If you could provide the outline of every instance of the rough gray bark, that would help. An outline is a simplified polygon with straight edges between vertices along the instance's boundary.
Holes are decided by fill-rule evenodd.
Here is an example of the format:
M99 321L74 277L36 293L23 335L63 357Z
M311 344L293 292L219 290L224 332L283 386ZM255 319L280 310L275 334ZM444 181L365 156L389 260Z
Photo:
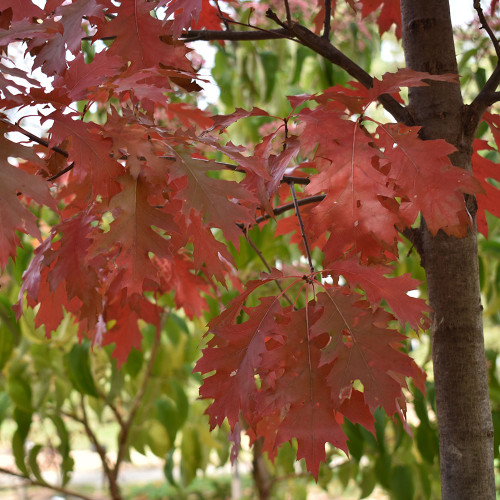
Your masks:
M476 230L471 230L466 238L458 239L440 232L435 237L426 230L424 223L419 233L421 254L427 277L430 304L433 309L432 345L441 463L442 496L444 500L495 499L493 458L493 433L482 327L482 313L479 284ZM402 0L403 44L407 66L412 69L436 74L457 73L456 59L448 0ZM410 111L416 123L423 126L422 137L426 139L443 138L457 147L458 151L451 159L456 166L470 169L473 132L465 126L463 102L458 84L437 83L427 87L415 88L410 91ZM471 216L475 217L475 200L471 198L466 202Z

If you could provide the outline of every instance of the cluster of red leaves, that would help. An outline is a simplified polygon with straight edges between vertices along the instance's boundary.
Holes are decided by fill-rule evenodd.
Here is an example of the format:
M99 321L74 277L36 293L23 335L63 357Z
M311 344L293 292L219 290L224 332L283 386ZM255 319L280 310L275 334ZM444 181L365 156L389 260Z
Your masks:
M5 134L20 129L2 120L0 186L0 267L16 256L19 230L41 241L24 276L17 312L21 315L24 301L37 309L36 324L45 326L47 335L57 328L66 311L72 314L82 334L101 344L115 344L114 355L120 364L141 341L139 320L159 326L161 313L156 298L174 291L176 304L190 317L200 316L206 307L203 296L235 276L231 256L223 240L237 245L243 229L254 224L263 211L272 214L274 203L290 196L279 186L291 162L301 162L294 173L305 178L312 167L315 171L300 198L324 196L322 201L304 212L307 239L324 254L322 273L273 273L253 282L209 324L208 344L195 369L207 375L200 395L215 399L208 411L212 427L227 418L233 430L242 416L253 439L264 436L266 449L272 457L280 444L295 437L309 469L316 475L328 441L347 452L346 439L341 427L344 417L373 430L373 413L378 406L404 419L405 403L402 391L409 376L423 389L423 373L401 349L404 338L395 328L396 320L415 329L426 326L424 301L406 295L418 285L410 276L388 277L398 252L399 231L412 225L420 212L433 233L441 229L458 236L467 231L469 220L462 195L493 189L483 178L493 177L491 166L481 156L476 158L483 188L468 172L451 166L448 156L454 149L443 141L420 141L417 127L381 123L366 116L371 105L384 93L398 95L400 87L424 85L431 79L450 81L453 77L403 71L378 79L370 91L354 83L350 88L333 87L320 94L290 97L292 111L287 121L301 131L277 146L281 124L252 150L221 140L219 135L234 121L266 112L238 110L229 116L211 117L188 105L171 102L172 93L198 91L197 76L188 56L190 51L178 38L184 28L215 27L218 9L207 0L174 0L115 2L108 0L48 0L43 9L28 2L21 9L15 0L0 0L0 45L5 49L22 40L36 67L52 79L50 91L6 59L1 67L0 86L5 110L36 106L41 123L48 127L48 143L28 147L11 141ZM291 291L298 289L297 305L283 305L285 295L261 296L258 307L244 307L247 299L278 279ZM28 205L32 200L53 210L60 218L44 238ZM206 156L216 150L245 175L240 183L206 175L227 167ZM393 1L361 1L364 15L382 6L379 21L382 32L395 18ZM294 214L279 221L278 233L293 232L292 241L302 243ZM83 37L104 47L90 59L80 51ZM106 117L98 123L84 121L86 111L94 102ZM87 101L83 113L76 112L75 101ZM493 131L498 133L498 120L488 118Z

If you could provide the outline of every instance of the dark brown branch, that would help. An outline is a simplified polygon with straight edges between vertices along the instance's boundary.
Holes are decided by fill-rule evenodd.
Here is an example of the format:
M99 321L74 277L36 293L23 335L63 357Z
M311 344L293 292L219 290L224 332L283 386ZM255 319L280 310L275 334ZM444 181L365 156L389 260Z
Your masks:
M94 500L93 498L77 492L44 482L39 481L2 467L0 467L0 473L9 475L26 481L29 485L34 486L46 488L57 492L69 497L79 498L83 500Z
M327 195L322 194L320 195L316 195L308 197L298 200L297 205L300 206L321 202L325 197ZM286 212L295 208L294 202L291 202L278 207L273 210L274 217ZM271 218L270 214L266 214L266 215L256 218L256 224L259 224Z
M9 126L16 127L17 132L21 133L27 137L34 142L49 148L49 146L49 142L31 133L23 128L17 124L12 123L4 118L0 118L0 122L4 123ZM50 149L58 153L67 158L69 157L68 152L56 146L50 147Z
M493 92L486 96L485 100L491 105L497 102L500 102L500 92Z
M290 35L294 37L301 43L323 57L344 70L368 89L373 86L373 78L362 68L338 49L325 38L317 35L305 27L297 23L292 23L289 27L285 26L270 8L265 15L280 25L288 29ZM406 108L396 101L396 99L386 93L377 98L380 103L398 122L410 125L414 124L412 117Z
M331 14L332 16L331 7L331 0L324 0L325 9L324 28L322 36L324 38L329 39L330 32L331 26Z
M500 84L500 61L498 61L495 69L481 90L469 106L465 106L464 119L464 131L466 135L473 136L480 121L482 116L488 107L499 100L499 94L496 90Z
M292 21L290 8L288 0L284 0L284 2L286 14L287 23L290 24L291 24Z
M475 0L473 5L478 14L479 19L481 23L481 27L486 31L493 44L498 59L500 60L500 45L499 41L493 32L493 31L489 25L487 20L481 7L480 0Z
M240 31L205 30L191 30L182 34L181 37L181 41L188 42L203 40L204 41L216 41L220 40L235 41L241 41L264 40L272 39L289 38L287 30L283 29L277 29L275 30Z

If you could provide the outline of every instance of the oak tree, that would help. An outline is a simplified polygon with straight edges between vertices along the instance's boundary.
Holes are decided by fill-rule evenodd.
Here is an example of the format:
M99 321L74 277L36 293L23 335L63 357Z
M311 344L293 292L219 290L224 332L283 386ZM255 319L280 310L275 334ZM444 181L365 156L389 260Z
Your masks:
M295 438L308 469L317 478L327 442L348 453L344 421L360 424L373 433L376 408L405 422L407 379L423 392L425 375L405 349L405 330L431 330L440 443L443 498L494 498L493 435L483 339L477 257L477 230L487 235L486 210L498 217L497 166L481 152L497 150L500 143L500 118L487 110L500 99L500 45L493 29L497 2L493 0L484 12L478 0L473 5L496 53L494 70L469 105L462 101L448 1L348 0L347 6L360 21L374 15L380 34L392 29L402 41L407 66L376 79L335 46L340 3L328 0L309 5L292 1L262 3L173 0L115 2L108 0L48 0L44 5L4 0L0 4L2 118L0 186L0 266L15 258L22 232L39 241L24 278L16 310L18 318L26 307L37 308L36 323L50 336L68 312L78 326L79 336L97 346L114 344L113 355L121 365L134 347L140 349L144 322L161 328L161 296L171 293L188 318L201 317L222 287L234 287L238 294L212 316L197 371L205 375L199 395L212 401L207 411L212 429L227 420L234 434L242 429L273 459L281 445ZM223 43L281 38L297 43L347 72L353 80L318 92L290 94L287 116L275 116L258 107L215 116L179 98L200 91L199 65L194 52L198 39ZM230 254L253 227L276 221L278 234L288 234L302 250L303 262L276 262L262 275L249 280ZM430 305L407 294L419 285L410 275L392 276L402 239L408 239L420 256L427 278ZM231 124L264 116L269 127L254 145L232 143ZM30 68L16 67L13 51L20 49L33 60ZM28 130L19 114L36 116L44 134ZM487 123L492 141L474 140L480 121ZM53 224L46 228L36 207L53 212ZM238 16L245 5L256 9L255 16Z

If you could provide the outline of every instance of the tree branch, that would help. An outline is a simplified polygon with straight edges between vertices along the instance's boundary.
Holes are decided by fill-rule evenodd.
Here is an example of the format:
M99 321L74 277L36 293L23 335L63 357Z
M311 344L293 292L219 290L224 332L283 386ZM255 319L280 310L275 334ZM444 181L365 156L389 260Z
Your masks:
M1 473L16 477L25 481L32 486L36 486L45 488L61 493L66 496L71 497L79 498L83 500L94 500L93 498L71 490L44 482L39 481L10 470L0 466L0 473Z
M292 35L305 46L306 46L323 57L344 70L350 75L361 83L365 87L369 89L373 86L373 78L362 68L338 49L327 39L317 35L305 27L297 23L294 23L288 28L291 35ZM406 108L397 102L395 98L387 94L382 94L378 99L379 103L399 122L410 126L414 124L413 119Z
M168 316L168 313L163 315L157 334L154 339L152 348L142 383L134 398L128 417L122 424L118 438L118 448L116 461L112 472L114 481L116 484L118 478L119 468L125 456L127 440L130 430L139 408L151 377L159 346L161 337L161 332Z
M104 473L107 479L110 492L113 500L121 499L120 489L116 481L115 469L109 463L105 448L101 444L98 440L94 432L90 426L88 419L83 395L81 395L80 405L82 413L82 417L81 419L75 416L73 417L83 425L87 436L94 447L100 458Z
M12 127L15 127L18 132L24 135L34 142L49 148L49 144L49 142L33 134L26 130L16 123L11 123L10 121L0 117L0 122ZM68 152L56 146L50 147L50 149L58 153L67 158L69 157Z
M493 31L489 25L487 20L481 7L480 0L475 0L473 5L478 14L479 19L481 23L481 27L486 31L493 44L498 59L500 60L500 45L499 41L493 32Z
M324 199L326 195L322 194L320 195L316 195L304 198L297 201L297 205L301 206L314 203L319 203ZM276 216L295 208L295 203L291 202L278 207L273 210L273 214ZM266 215L256 218L256 224L259 224L271 218L270 214L264 214Z
M329 39L330 32L331 26L331 14L332 16L331 7L331 0L324 0L325 9L324 28L322 36L324 38Z
M469 106L466 106L464 116L464 127L465 134L470 136L474 135L477 127L482 116L488 107L500 100L500 93L495 91L500 84L500 60L499 60L495 69L481 90Z
M186 43L196 41L217 41L221 40L228 41L242 41L265 40L272 39L289 38L288 30L281 28L283 29L267 30L245 31L232 31L210 30L191 30L182 34L180 40Z

